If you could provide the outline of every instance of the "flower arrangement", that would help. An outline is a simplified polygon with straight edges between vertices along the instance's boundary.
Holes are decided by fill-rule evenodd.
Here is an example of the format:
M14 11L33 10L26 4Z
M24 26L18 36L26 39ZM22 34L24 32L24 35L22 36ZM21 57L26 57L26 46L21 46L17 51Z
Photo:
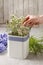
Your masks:
M9 23L7 23L9 32L9 35L21 36L25 36L29 33L30 27L23 26L22 23L24 21L25 17L21 17L19 18L15 16L12 16L10 20L9 19Z
M21 17L19 18L15 16L12 16L8 22L7 21L7 26L8 28L7 29L9 37L9 56L16 58L18 58L22 59L27 57L29 51L28 50L28 42L30 30L32 28L22 25L24 24L22 24L25 19L25 17ZM14 50L14 51L13 52L13 50ZM23 51L24 51L24 52L23 53Z

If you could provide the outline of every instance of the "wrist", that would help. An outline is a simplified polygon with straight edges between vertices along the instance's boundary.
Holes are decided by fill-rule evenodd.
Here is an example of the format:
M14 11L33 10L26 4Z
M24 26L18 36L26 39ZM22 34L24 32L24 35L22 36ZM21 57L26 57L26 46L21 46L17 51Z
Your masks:
M43 16L39 16L39 24L43 24Z

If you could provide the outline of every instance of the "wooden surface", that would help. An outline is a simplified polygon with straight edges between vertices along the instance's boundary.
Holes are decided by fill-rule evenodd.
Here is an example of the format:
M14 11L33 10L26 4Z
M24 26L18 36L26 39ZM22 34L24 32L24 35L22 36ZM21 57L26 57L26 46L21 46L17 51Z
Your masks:
M10 3L9 10L9 16L13 14L14 14L19 17L21 16L25 16L29 14L32 15L42 15L43 13L43 0L9 0L9 5Z
M21 16L25 16L29 14L30 15L43 15L43 0L0 0L0 21L1 23L4 18L4 22L8 21L6 20L10 18L10 16L15 15L19 17ZM2 20L1 21L1 19L2 19Z
M3 23L3 17L4 19L3 15L4 17L3 5L3 0L0 0L0 23Z

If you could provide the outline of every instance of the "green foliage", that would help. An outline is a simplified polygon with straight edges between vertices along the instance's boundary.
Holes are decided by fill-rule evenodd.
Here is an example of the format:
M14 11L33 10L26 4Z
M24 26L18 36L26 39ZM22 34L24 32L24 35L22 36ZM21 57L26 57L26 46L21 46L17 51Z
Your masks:
M31 36L29 40L29 48L30 52L31 52L35 54L42 53L43 51L43 44L40 44L43 42L43 38L39 39L38 39L35 37Z
M10 35L23 36L27 35L29 33L30 27L26 27L22 25L22 21L23 22L25 18L23 17L17 18L19 17L13 16L12 16L8 24L7 23L8 27L10 34L9 32Z

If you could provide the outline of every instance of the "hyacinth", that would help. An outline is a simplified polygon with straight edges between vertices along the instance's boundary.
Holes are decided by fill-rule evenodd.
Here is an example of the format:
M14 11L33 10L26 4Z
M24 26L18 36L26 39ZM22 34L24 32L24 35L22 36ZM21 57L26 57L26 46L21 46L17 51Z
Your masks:
M0 53L6 50L7 48L7 34L3 33L5 34L0 34Z

